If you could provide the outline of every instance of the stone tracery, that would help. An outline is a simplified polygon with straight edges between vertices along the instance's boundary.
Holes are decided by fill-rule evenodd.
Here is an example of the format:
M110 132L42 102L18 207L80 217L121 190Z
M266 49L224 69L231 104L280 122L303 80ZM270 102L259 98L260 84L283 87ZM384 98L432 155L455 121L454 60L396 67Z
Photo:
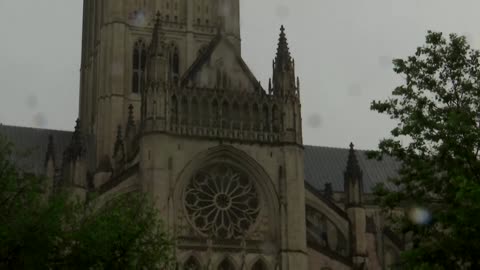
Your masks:
M257 191L252 180L248 175L229 165L225 164L217 164L201 170L194 175L191 180L185 191L185 207L187 211L188 218L197 230L206 236L224 239L229 239L240 238L244 236L255 222L260 212L260 205Z

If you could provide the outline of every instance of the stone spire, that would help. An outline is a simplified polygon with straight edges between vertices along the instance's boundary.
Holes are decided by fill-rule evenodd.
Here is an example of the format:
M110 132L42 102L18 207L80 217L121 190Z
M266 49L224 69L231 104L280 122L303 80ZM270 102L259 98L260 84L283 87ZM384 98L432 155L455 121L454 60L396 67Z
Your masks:
M166 46L164 33L162 28L161 17L160 13L157 11L154 28L152 33L152 37L148 52L147 67L147 87L149 87L153 84L154 85L162 84L166 82L168 77L168 51Z
M363 194L363 173L359 165L353 143L351 142L349 151L346 169L344 173L345 206L347 214L349 218L351 226L351 243L352 251L353 269L357 269L362 270L367 268L367 258L368 256L366 242L366 212L364 207L362 198Z
M283 24L280 29L280 34L278 42L277 50L275 59L273 63L273 88L271 91L277 95L288 96L296 96L298 92L298 89L296 85L297 82L295 76L295 67L293 58L291 56Z
M280 29L281 32L279 38L276 57L275 60L275 70L277 70L284 71L289 70L293 67L292 64L292 60L289 49L284 26L282 25Z
M345 174L345 178L353 178L360 179L360 181L363 177L363 173L359 166L358 162L354 148L354 144L352 143L351 142L349 152L346 169Z
M165 44L164 39L164 35L162 29L162 27L161 16L159 12L157 12L155 20L154 28L152 34L152 38L151 43L149 48L149 52L150 56L155 55L163 55L164 51L163 49L164 47L163 45Z
M81 124L80 119L77 119L76 122L75 130L74 130L70 144L67 148L65 152L65 156L68 162L69 161L74 161L84 156L84 155L86 151L85 143L81 130Z

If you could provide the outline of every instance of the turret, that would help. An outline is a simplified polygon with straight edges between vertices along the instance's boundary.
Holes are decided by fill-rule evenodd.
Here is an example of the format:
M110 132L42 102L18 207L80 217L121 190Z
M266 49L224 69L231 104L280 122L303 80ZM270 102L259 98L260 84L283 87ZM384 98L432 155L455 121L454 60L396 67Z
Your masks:
M346 170L344 174L344 182L346 197L346 204L347 208L351 206L355 207L356 206L362 206L363 202L362 196L363 192L363 173L359 166L354 147L353 143L351 143L350 146L348 158L347 163Z
M291 56L289 49L284 27L282 24L277 50L276 57L273 63L273 91L275 95L284 96L298 96L298 87L297 83L299 83L295 77L295 66L293 58Z
M141 117L142 121L142 127L143 131L160 130L165 130L166 122L166 93L169 88L173 87L174 78L170 71L169 62L170 53L165 41L160 15L158 12L152 35L152 40L148 50L147 69L147 76L146 89L142 89Z
M84 136L81 130L80 120L77 120L76 123L75 130L73 133L71 141L64 153L63 169L62 173L63 179L63 186L69 190L70 190L73 196L79 199L84 200L86 195L87 187L87 180L86 145Z
M147 87L156 84L163 84L167 82L169 77L168 70L169 63L168 62L168 51L166 43L164 34L162 30L162 24L159 12L156 14L155 24L152 35L151 43L148 50L147 69Z
M363 173L359 165L354 148L353 142L352 144L351 142L349 151L346 169L344 173L345 206L351 226L350 231L351 231L350 238L352 250L353 262L354 266L353 269L364 269L368 265L367 256L368 258L366 243L366 213L363 204L362 193L363 195Z

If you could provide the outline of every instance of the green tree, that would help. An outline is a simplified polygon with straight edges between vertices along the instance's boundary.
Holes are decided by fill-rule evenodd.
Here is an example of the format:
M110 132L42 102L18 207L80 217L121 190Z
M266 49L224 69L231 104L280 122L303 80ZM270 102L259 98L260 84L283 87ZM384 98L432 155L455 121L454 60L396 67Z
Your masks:
M397 122L397 126L391 131L391 137L380 142L378 152L371 154L379 158L384 154L396 157L402 164L398 177L390 180L397 186L394 190L387 190L383 184L376 187L376 193L382 206L389 213L395 228L411 237L412 248L402 254L402 264L407 269L480 269L480 162L478 156L480 148L480 131L479 124L480 102L480 76L479 51L472 49L464 36L450 34L448 38L439 33L429 31L426 37L426 44L417 49L414 55L404 59L393 59L394 71L404 77L404 83L393 91L391 97L383 101L372 101L371 109L388 115ZM397 207L407 210L405 215L396 216L392 214ZM427 210L419 220L414 210L419 207Z
M57 193L46 198L44 194L45 179L23 172L16 167L12 161L12 146L0 137L0 269L168 269L174 265L172 242L165 232L158 214L152 203L140 194L131 194L119 196L100 206L93 203L86 204L74 201L65 193Z

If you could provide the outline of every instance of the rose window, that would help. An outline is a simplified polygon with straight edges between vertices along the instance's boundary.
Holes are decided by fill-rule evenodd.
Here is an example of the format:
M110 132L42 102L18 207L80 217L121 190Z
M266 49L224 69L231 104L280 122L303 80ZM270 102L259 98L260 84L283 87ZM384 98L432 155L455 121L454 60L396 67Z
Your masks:
M221 238L238 238L244 235L250 228L256 220L259 213L259 202L258 195L253 182L247 175L227 165L215 165L202 170L193 176L185 191L185 204L188 216L192 224L201 232L206 235Z

